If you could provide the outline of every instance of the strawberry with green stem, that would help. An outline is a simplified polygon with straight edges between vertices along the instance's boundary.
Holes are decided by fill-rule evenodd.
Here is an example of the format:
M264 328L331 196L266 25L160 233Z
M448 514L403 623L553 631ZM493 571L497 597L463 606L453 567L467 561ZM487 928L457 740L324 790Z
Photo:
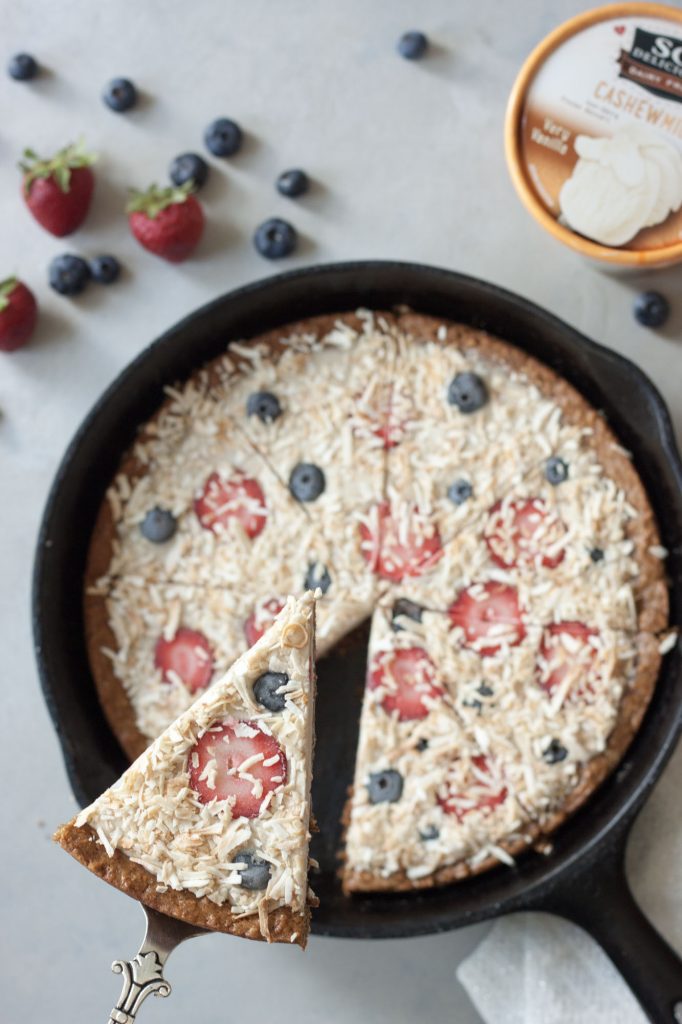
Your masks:
M193 182L188 182L183 186L162 188L153 184L144 192L132 192L126 208L132 233L144 248L170 262L179 263L186 259L196 247L202 235L204 226L204 216L202 207L193 194Z
M13 351L23 346L29 339L36 325L38 310L35 298L30 290L14 276L0 282L0 350L8 352Z
M72 233L82 224L89 210L95 182L92 166L96 159L94 155L87 152L80 142L67 145L50 158L44 160L31 149L24 150L23 159L19 165L23 172L22 193L27 206L37 221L48 231L59 238Z

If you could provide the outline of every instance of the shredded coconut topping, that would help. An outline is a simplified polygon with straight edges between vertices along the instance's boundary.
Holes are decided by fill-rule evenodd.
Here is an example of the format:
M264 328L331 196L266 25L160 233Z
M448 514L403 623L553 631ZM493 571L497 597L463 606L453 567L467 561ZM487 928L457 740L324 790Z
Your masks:
M383 699L401 686L390 674L364 700L346 850L346 872L389 878L401 871L414 881L463 859L473 867L492 858L509 862L508 850L530 824L548 820L580 782L588 762L604 750L617 719L620 700L637 673L639 558L630 533L639 513L601 463L590 422L572 422L557 401L510 364L478 348L476 331L444 323L431 341L378 314L362 311L322 335L303 324L270 342L232 343L224 356L174 390L141 437L107 494L114 528L110 565L93 590L104 598L115 646L106 652L132 703L140 732L152 739L195 699L178 675L154 668L154 644L160 634L170 639L181 625L202 631L213 650L216 678L247 645L245 622L262 631L284 594L319 585L317 648L322 655L358 622L373 613L369 658L418 646L435 666L436 679L414 679L414 700L421 694L425 715L412 721L385 710ZM469 415L448 399L448 386L457 374L477 374L484 382L488 401ZM210 530L201 525L196 504L208 479L217 473L220 480L257 480L262 497L229 492L212 481ZM166 544L150 544L139 531L146 512L157 505L174 513L178 529ZM371 802L371 776L392 769L404 782L399 800ZM323 471L323 488L313 499L295 489L292 472L303 463ZM464 591L487 625L475 636L449 610ZM504 609L487 620L490 584L514 590L518 616ZM273 418L247 414L248 399L258 391L276 395L280 412ZM306 690L284 693L291 723L306 716ZM307 645L305 632L292 623L281 642L293 656ZM392 611L398 597L422 609L419 620ZM547 468L557 458L567 472L557 483ZM656 542L644 554L658 562L668 553ZM248 685L235 678L237 697L248 704ZM662 654L676 642L672 632L660 641ZM584 624L585 635L561 626Z

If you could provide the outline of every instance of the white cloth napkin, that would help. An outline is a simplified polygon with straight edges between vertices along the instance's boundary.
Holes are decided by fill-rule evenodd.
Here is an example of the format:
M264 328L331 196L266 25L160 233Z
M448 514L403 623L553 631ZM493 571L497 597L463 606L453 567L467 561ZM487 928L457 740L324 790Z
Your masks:
M591 1024L646 1024L646 1017L628 987L599 946L579 928L550 914L518 914L498 921L476 949L459 967L456 974L486 1024L572 1024L583 1019ZM667 940L682 955L682 744L635 824L628 850L628 874L637 902Z

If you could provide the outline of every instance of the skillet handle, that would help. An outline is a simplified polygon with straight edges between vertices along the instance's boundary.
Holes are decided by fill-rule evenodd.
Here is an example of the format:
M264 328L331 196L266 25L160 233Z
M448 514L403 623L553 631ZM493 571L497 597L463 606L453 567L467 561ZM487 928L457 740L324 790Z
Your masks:
M643 914L633 897L626 879L624 861L627 834L623 834L610 854L588 863L571 881L566 890L558 889L543 907L562 916L582 927L601 945L625 979L653 1024L682 1024L682 960Z

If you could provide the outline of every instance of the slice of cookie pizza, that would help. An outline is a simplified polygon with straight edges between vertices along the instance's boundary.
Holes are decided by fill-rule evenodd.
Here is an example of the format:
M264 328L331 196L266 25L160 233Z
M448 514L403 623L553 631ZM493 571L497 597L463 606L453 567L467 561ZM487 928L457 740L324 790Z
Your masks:
M359 311L353 314L322 316L280 327L245 344L231 344L226 355L212 364L210 373L217 379L212 393L218 409L239 425L282 483L283 518L291 527L279 533L278 564L292 572L291 593L300 587L300 562L305 554L310 584L323 590L318 609L318 649L323 651L371 614L379 590L372 545L367 543L385 488L386 453L393 443L391 390L396 349L395 316Z
M115 580L122 578L139 584L164 583L237 587L243 578L262 573L278 561L278 541L288 524L281 520L280 483L233 418L225 414L207 394L207 371L202 371L181 386L169 392L163 405L141 431L122 461L109 488L93 532L86 572L86 589L105 594Z
M234 663L227 673L159 736L108 791L55 833L55 840L95 874L148 906L201 927L251 938L305 945L309 928L308 852L315 679L315 596L310 591L298 600L290 597L270 629Z

